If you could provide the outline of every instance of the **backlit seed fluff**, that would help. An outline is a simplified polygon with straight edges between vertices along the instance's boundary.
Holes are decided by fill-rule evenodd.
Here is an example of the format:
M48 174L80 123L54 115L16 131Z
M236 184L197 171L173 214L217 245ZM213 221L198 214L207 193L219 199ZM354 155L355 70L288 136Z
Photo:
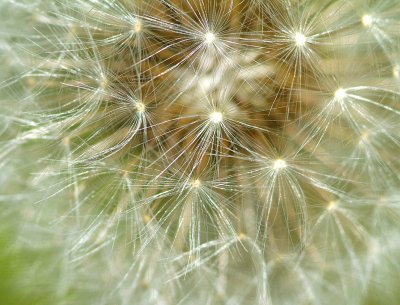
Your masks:
M304 34L300 33L296 33L294 39L295 37L295 42L298 47L301 47L305 45L307 41L307 37Z
M400 0L17 0L2 0L0 8L0 305L190 305L194 304L237 305L399 305L400 296L400 86Z
M211 32L207 32L205 35L204 39L207 44L210 44L214 42L216 38L215 34Z

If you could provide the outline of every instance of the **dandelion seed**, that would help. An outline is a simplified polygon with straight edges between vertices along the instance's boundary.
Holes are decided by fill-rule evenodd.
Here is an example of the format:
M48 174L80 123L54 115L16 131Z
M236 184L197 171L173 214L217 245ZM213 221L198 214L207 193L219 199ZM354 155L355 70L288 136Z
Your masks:
M195 179L197 180L192 181L191 186L193 188L199 188L201 185L201 181L199 179Z
M344 90L346 89L340 88L337 90L336 90L335 94L335 98L338 100L343 100L347 95L346 91Z
M62 140L62 144L67 147L70 145L70 137L66 136L68 137L64 137Z
M141 21L140 20L136 20L133 26L133 30L131 30L135 33L140 33L142 31L143 27L143 25Z
M138 102L135 106L138 113L142 113L144 112L146 108L145 104L141 103L143 102Z
M371 239L369 242L368 246L369 252L372 255L370 256L375 256L383 254L382 253L382 245L376 240Z
M26 80L27 85L31 88L34 88L36 86L37 82L33 77L28 77Z
M302 47L306 44L307 40L307 38L304 34L300 33L296 33L294 38L295 40L296 46L301 47Z
M287 167L287 164L285 160L281 159L278 159L274 161L273 166L274 170L279 170L283 169Z
M337 201L331 201L328 203L327 210L330 211L334 210L337 206Z
M209 115L209 119L212 123L217 124L221 123L223 119L223 114L220 112L216 111L214 112Z
M393 69L393 76L396 78L400 78L400 66L395 66Z
M367 14L363 16L361 20L363 25L366 27L371 27L373 25L374 21L373 17L370 15Z
M204 37L204 40L206 44L212 44L216 39L216 38L215 34L211 32L207 32Z
M369 139L370 135L369 131L367 130L363 132L360 138L361 138L361 142L365 142Z
M238 236L238 238L241 242L242 241L246 238L246 234L242 233L241 232Z
M68 35L69 38L71 38L75 37L77 32L77 28L75 26L71 25L69 28Z
M150 222L151 220L151 216L147 214L143 216L143 220L146 224Z

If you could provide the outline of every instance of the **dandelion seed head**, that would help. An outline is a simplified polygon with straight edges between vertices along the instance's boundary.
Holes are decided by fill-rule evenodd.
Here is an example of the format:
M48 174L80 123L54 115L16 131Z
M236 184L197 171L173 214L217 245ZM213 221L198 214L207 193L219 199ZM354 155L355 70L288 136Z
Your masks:
M307 40L307 37L303 34L298 32L298 33L295 34L294 38L296 45L296 46L301 47L302 47L306 44Z
M221 123L223 119L223 114L221 112L217 111L214 111L216 112L212 112L209 116L209 119L212 123L217 124Z
M160 304L181 303L180 296L203 297L211 303L227 299L237 303L251 294L250 303L274 304L293 303L284 298L301 296L301 305L331 297L321 293L321 281L303 281L321 273L328 266L344 276L322 278L326 285L356 287L346 279L361 279L365 288L374 269L363 269L366 247L357 245L361 240L372 249L368 255L374 256L379 247L369 243L372 238L385 242L380 236L399 214L392 198L378 198L379 193L390 195L398 186L396 158L399 146L397 132L399 65L397 22L400 8L396 0L387 0L358 7L340 0L318 7L314 0L288 1L219 1L197 0L175 1L78 0L55 6L48 13L45 4L28 11L36 16L27 27L22 27L27 18L19 18L21 25L14 29L7 23L6 36L0 39L0 50L5 50L10 79L11 95L2 95L0 103L6 106L7 131L0 127L1 141L7 140L6 153L0 152L0 164L7 166L17 146L36 149L33 160L40 160L43 168L31 186L50 185L48 202L58 201L64 204L60 218L74 216L74 221L57 222L60 232L80 232L67 240L73 261L86 261L84 273L89 275L91 266L103 272L100 262L109 262L102 285L118 288L105 301L147 304L149 290L155 291ZM14 52L13 31L21 38L18 28L39 29L27 38L34 43L28 52ZM237 244L246 246L242 264L235 259ZM200 270L189 275L192 279L181 286L178 278L196 268ZM237 290L248 275L255 279L246 290ZM199 283L200 293L185 293L192 282ZM53 152L44 147L42 157L36 147L43 144L59 149ZM107 271L124 273L111 278L118 283L109 284ZM203 283L201 272L217 267ZM12 116L15 97L21 102ZM299 245L307 254L298 259ZM12 180L6 171L0 181ZM164 290L166 281L176 288ZM27 82L18 87L17 77ZM370 216L382 223L368 221ZM15 193L16 200L26 198ZM56 214L50 209L49 218ZM320 209L313 208L319 201Z
M278 159L274 161L273 166L274 170L279 170L283 169L287 167L287 164L285 160L281 159Z

